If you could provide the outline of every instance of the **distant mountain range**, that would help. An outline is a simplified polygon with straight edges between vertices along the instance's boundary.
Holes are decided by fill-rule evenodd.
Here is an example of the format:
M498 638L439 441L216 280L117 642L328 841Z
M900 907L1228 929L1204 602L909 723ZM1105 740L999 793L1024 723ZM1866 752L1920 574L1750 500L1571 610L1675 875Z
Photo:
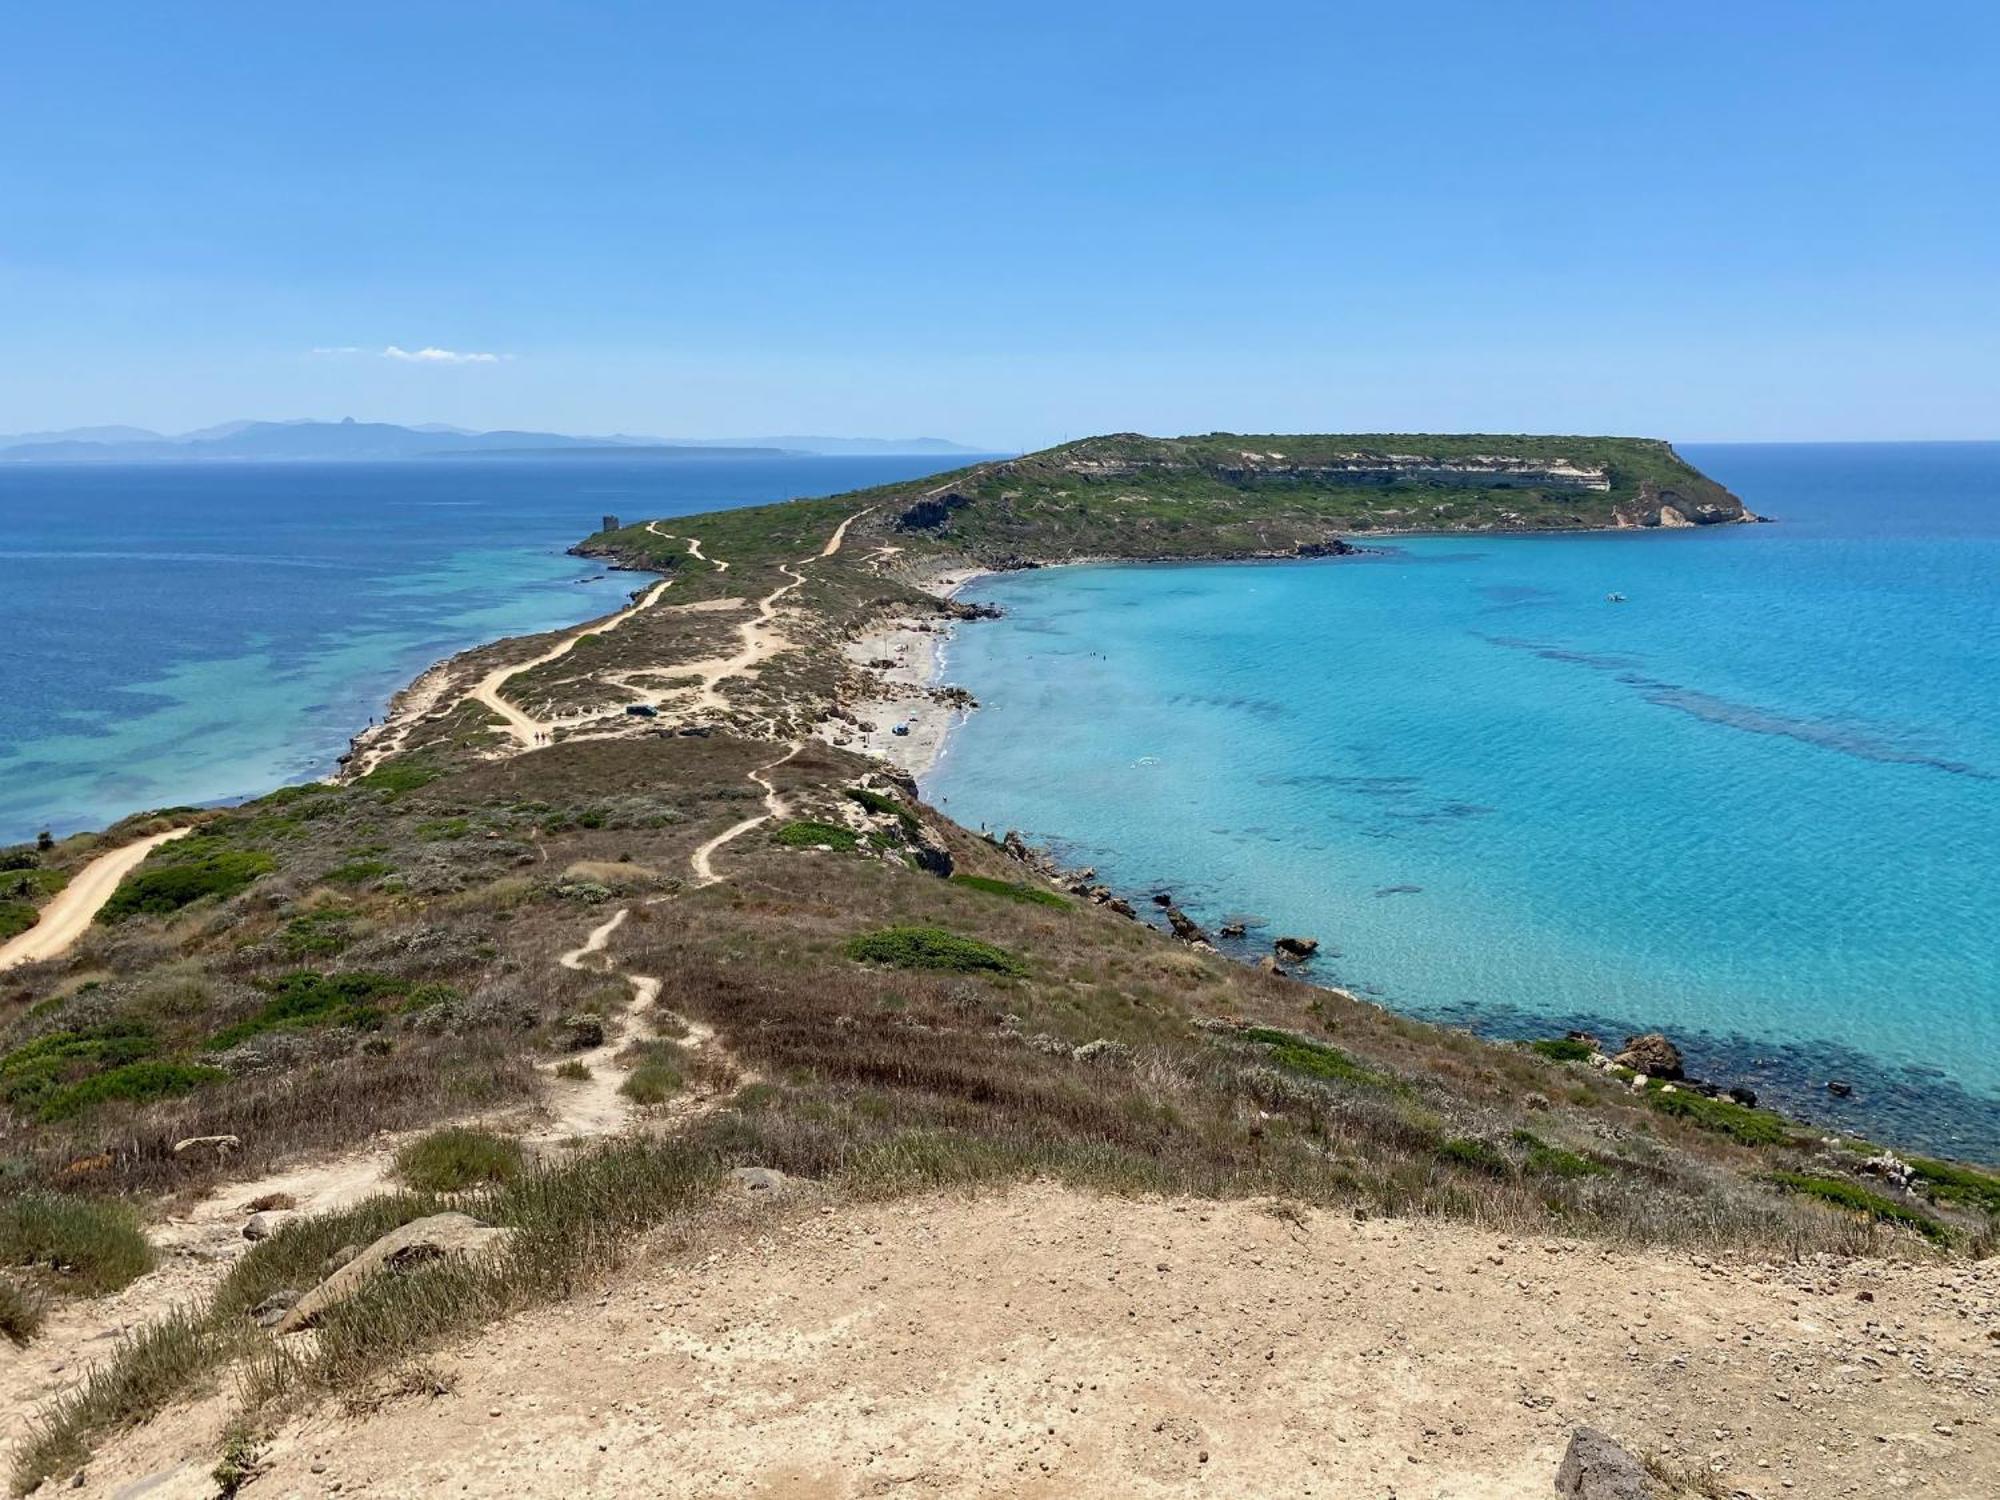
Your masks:
M176 462L214 460L377 460L437 456L549 456L560 453L621 451L629 455L695 459L741 456L885 454L956 455L985 451L936 438L887 439L789 436L730 439L669 439L634 435L578 436L536 431L475 431L439 424L409 426L348 420L238 421L173 436L131 426L98 426L0 437L0 462Z

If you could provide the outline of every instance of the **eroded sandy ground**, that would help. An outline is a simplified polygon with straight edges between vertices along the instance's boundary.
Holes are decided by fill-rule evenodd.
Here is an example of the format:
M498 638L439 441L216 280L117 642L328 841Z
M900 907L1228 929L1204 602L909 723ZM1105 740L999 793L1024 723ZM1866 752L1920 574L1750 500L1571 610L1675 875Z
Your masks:
M854 1496L1350 1496L1469 1500L1545 1497L1569 1431L1585 1422L1719 1476L1748 1495L1991 1497L2000 1468L1999 1267L1706 1267L1690 1258L1505 1236L1465 1226L1275 1213L1260 1205L1116 1201L1039 1185L981 1196L822 1209L808 1189L788 1191L722 1251L624 1273L607 1295L519 1319L432 1359L450 1393L401 1397L361 1418L329 1407L281 1430L249 1495L668 1496L825 1500ZM220 1400L117 1441L91 1467L86 1494L204 1495Z

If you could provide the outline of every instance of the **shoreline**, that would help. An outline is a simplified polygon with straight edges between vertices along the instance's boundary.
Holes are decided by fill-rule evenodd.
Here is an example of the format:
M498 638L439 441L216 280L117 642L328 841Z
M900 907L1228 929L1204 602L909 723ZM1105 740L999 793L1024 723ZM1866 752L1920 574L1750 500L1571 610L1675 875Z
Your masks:
M951 733L978 705L974 701L954 702L940 695L945 650L959 621L942 616L920 616L906 611L872 625L841 645L842 656L869 673L880 690L847 706L851 719L835 720L815 732L832 744L882 760L921 783L947 750ZM915 580L915 588L947 603L971 582L994 573L995 569L967 566L943 570ZM908 731L900 736L893 731L900 725Z

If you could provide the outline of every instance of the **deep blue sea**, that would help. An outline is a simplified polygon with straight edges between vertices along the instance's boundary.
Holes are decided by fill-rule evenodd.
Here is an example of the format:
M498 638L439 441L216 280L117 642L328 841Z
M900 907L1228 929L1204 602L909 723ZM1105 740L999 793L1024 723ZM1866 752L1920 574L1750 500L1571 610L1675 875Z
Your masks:
M0 842L100 826L144 807L230 800L327 773L353 733L431 661L487 640L575 623L621 606L635 581L563 553L611 512L629 520L847 490L951 467L928 457L663 460L592 458L384 463L107 466L0 465Z
M1003 606L1006 618L961 629L944 670L985 705L955 735L925 791L964 823L1020 828L1133 893L1167 888L1204 925L1251 918L1255 950L1287 931L1321 938L1317 974L1405 1011L1507 1036L1665 1029L1700 1076L1747 1085L1808 1118L1991 1161L2000 1159L2000 444L1687 447L1685 455L1779 523L1675 533L1400 539L1373 556L1319 562L1066 568L982 579L968 594ZM1852 1099L1830 1097L1827 1079L1851 1081Z

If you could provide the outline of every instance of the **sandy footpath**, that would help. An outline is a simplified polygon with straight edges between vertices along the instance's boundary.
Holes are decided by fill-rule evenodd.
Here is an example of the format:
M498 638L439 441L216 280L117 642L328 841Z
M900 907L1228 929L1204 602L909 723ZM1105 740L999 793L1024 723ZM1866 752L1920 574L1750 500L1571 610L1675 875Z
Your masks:
M1750 1497L1989 1497L2000 1466L2000 1266L1833 1263L1721 1267L1681 1253L1626 1251L1448 1223L1411 1223L1240 1203L1106 1199L1041 1183L988 1194L821 1207L810 1188L791 1188L711 1254L624 1271L610 1290L491 1329L429 1361L446 1393L405 1396L358 1417L333 1404L280 1429L254 1495L651 1496L833 1500L864 1496L1105 1497L1396 1497L1400 1500L1542 1500L1573 1427L1587 1423ZM200 1495L213 1454L191 1451L224 1417L214 1401L118 1440L92 1465L84 1494Z
M146 837L103 854L86 864L43 909L35 926L0 946L0 969L59 956L79 939L128 874L137 868L156 847L192 832L185 826Z

